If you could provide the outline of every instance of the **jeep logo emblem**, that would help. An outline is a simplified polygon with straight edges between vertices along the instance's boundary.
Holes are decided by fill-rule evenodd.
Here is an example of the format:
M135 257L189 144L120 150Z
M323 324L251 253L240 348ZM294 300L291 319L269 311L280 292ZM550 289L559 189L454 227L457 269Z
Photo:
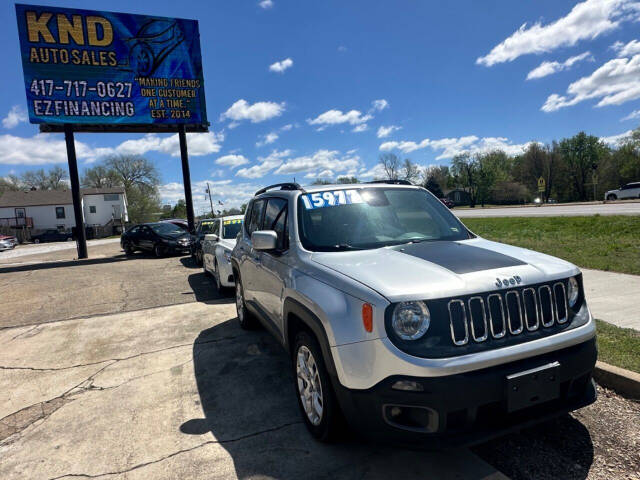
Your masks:
M520 276L515 275L511 277L502 279L496 277L496 281L495 284L497 288L501 288L504 287L506 288L510 286L514 286L518 285L522 283L522 280Z

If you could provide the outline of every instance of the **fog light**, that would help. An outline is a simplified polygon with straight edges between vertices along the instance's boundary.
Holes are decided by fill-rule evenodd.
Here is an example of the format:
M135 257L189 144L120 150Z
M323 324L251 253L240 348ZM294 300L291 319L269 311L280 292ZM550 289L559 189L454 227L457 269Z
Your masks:
M399 407L395 406L396 407L392 407L390 411L390 415L393 417L397 417L401 415L402 411L403 410Z
M392 385L392 389L396 390L405 391L424 391L423 385L419 383L414 381L404 380L399 380Z

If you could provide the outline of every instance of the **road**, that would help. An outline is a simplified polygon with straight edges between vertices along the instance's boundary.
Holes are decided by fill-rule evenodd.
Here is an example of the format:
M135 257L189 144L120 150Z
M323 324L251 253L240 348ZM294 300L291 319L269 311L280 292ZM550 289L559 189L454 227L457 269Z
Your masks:
M77 245L75 241L69 241L65 242L55 242L40 244L26 244L17 246L12 250L8 250L0 252L0 265L4 260L31 255L44 254L54 252L67 251L71 250L76 251ZM88 247L119 243L120 238L109 238L105 239L88 240L87 242Z
M567 204L559 205L546 205L538 207L534 206L520 207L514 207L476 208L472 209L466 208L455 208L451 211L461 218L478 217L530 217L553 216L575 216L604 215L640 215L640 202L634 202L632 203L584 204L574 205Z

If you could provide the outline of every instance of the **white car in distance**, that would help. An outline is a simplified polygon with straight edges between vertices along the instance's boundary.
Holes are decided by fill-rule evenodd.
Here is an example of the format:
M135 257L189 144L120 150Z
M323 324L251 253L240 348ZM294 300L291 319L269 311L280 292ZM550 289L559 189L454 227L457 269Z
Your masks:
M242 228L244 215L236 215L234 216L227 216L219 218L218 224L212 229L211 233L205 235L202 248L203 254L203 268L205 273L209 273L214 277L218 291L227 287L233 287L235 284L230 261L231 257L231 252L236 244L236 237Z
M640 182L633 182L622 186L618 189L607 191L605 194L605 200L609 200L609 201L621 199L629 199L640 198Z

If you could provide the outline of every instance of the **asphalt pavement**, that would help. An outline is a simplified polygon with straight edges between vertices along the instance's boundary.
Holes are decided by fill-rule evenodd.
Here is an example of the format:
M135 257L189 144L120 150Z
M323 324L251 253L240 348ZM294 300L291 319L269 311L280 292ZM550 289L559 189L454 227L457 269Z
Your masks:
M567 204L517 207L459 208L455 208L451 211L461 218L476 217L528 217L561 216L576 216L605 215L640 215L640 202L623 202L619 203Z

